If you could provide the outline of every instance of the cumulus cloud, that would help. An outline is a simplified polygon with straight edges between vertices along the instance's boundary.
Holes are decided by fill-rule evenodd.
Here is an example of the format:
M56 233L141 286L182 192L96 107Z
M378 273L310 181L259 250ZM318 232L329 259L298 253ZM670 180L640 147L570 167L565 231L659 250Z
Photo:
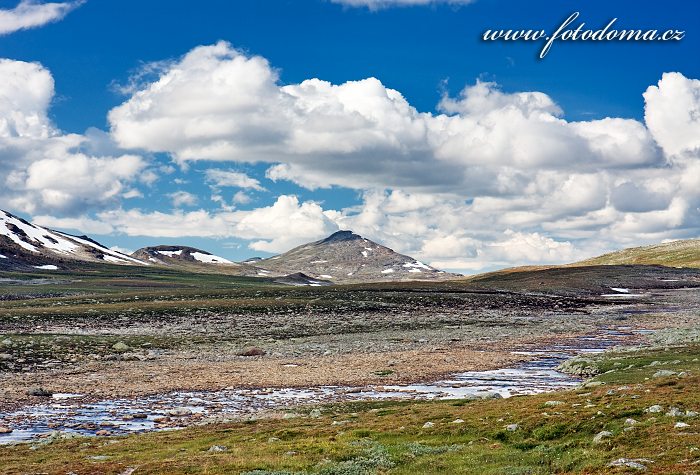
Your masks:
M168 194L172 202L174 207L191 206L195 206L198 202L197 196L191 193L180 190L172 193Z
M341 228L349 228L428 261L451 268L474 269L521 263L551 263L580 258L625 245L699 233L700 167L697 160L698 138L699 82L676 73L666 74L645 92L645 123L633 119L612 117L586 121L568 121L563 110L550 96L538 91L504 92L496 83L479 81L464 88L456 97L444 96L433 113L420 112L399 93L373 78L336 84L314 78L294 84L281 84L278 72L262 57L247 55L222 42L197 48L162 69L157 80L141 85L126 101L109 113L112 137L122 146L169 153L179 163L200 160L270 163L265 177L274 181L287 180L310 189L338 185L362 191L363 204L340 210L317 210ZM234 178L233 185L245 188L243 176Z
M43 3L33 0L21 0L15 8L11 9L0 9L0 35L6 35L21 30L34 28L42 26L48 23L59 21L63 18L71 11L85 2L81 0L71 2L53 3Z
M46 116L54 89L52 76L38 64L0 60L0 187L1 202L30 213L63 213L94 229L110 229L124 234L164 237L240 238L256 251L279 252L342 229L350 229L402 252L449 270L483 270L512 265L555 263L579 259L624 246L700 234L699 82L676 73L666 74L645 92L645 122L617 117L572 122L552 97L538 91L505 92L496 83L479 81L440 101L435 112L420 112L399 93L373 78L335 84L315 78L283 85L278 72L263 57L247 55L222 42L196 48L178 60L158 63L153 81L135 80L124 103L109 112L110 136L94 130L83 135L61 134ZM206 161L209 168L202 175L220 209L158 211L121 208L121 200L136 193L135 183L151 183L157 177L138 152L166 152L186 170L191 161ZM274 203L247 210L236 210L235 204L250 203L255 191L267 191L260 179L235 170L241 163L265 162L267 180L287 180L310 189L333 186L349 187L362 194L361 204L326 210L320 203L282 194ZM172 192L174 208L197 205L196 197L186 192ZM196 173L172 179L180 184L197 178ZM84 211L95 210L96 220Z
M532 170L623 168L656 165L664 160L646 127L635 120L614 118L585 122L567 122L555 102L542 92L506 94L493 83L479 82L464 89L458 98L444 97L439 106L441 114L420 113L397 91L372 78L335 85L319 79L309 79L297 84L280 85L278 74L263 57L244 55L223 41L214 45L198 47L164 70L158 80L144 85L121 105L110 111L109 118L114 139L123 147L170 153L177 161L208 160L271 163L266 176L273 180L289 180L311 189L336 185L354 188L387 187L414 190L449 190L470 194L520 193Z
M645 100L645 120L656 140L668 155L672 156L687 153L700 154L700 80L687 78L678 72L664 74L656 86L650 86L643 95Z
M233 237L254 241L249 245L252 249L269 252L283 252L294 246L322 237L337 230L337 226L329 217L329 212L324 211L320 205L311 201L301 202L294 195L281 195L272 205L245 211L240 210L234 211L227 210L212 212L205 210L187 211L177 210L168 213L159 211L147 212L135 209L126 210L120 209L101 212L98 216L103 222L108 223L117 231L132 236L146 236L179 238L188 237L222 238Z
M87 136L75 134L64 134L53 125L47 115L54 92L54 82L50 73L39 64L0 59L0 184L0 200L12 209L34 214L48 212L68 214L78 214L90 208L97 208L115 202L129 192L128 184L140 180L147 180L145 160L135 154L94 155L85 151L90 148Z
M219 187L233 187L247 189L252 189L260 191L264 190L259 181L241 172L217 169L210 169L205 172L206 179L212 186Z

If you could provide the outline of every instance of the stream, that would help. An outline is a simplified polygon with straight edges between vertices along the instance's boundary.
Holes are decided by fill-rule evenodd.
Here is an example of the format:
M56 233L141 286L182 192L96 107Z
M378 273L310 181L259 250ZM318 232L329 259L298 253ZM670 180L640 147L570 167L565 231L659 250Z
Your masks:
M505 398L513 396L540 393L575 387L582 381L578 378L556 371L559 364L576 355L601 352L647 331L615 326L563 344L555 344L543 350L512 352L534 359L509 368L484 371L471 371L454 374L446 379L428 383L397 385L357 387L330 386L299 388L226 389L217 391L176 392L136 398L84 402L82 394L55 394L43 404L24 407L14 412L0 413L0 420L14 429L10 434L0 434L0 444L26 442L49 437L80 435L115 435L185 427L189 425L224 421L253 416L263 411L286 411L298 406L338 402L378 400L492 398Z

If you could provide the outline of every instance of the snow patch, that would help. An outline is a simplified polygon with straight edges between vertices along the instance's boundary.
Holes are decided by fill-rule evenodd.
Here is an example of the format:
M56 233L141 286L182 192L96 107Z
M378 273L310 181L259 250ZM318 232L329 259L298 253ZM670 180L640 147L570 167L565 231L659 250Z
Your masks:
M327 279L331 279L334 278L330 275L322 274L324 275L320 275L321 278Z
M325 263L329 262L326 260L314 260L316 261L311 261L310 264L317 264Z
M362 251L361 254L366 258L368 257L368 253L365 249L365 251Z
M0 255L0 259L7 259L7 257L1 254Z
M611 287L611 291L612 290L616 292L627 294L631 291L630 290L626 288L615 288Z
M206 254L198 252L194 252L190 254L194 259L200 262L207 263L216 263L231 264L232 262L224 258L210 254Z
M431 270L431 268L422 262L416 261L413 262L407 262L402 266L405 268L421 268L427 270Z
M181 249L182 250L174 251L156 251L157 253L168 256L168 257L179 256L182 254L183 250Z
M421 273L421 270L419 269L413 268L408 270L409 273Z
M58 267L55 265L42 265L40 266L32 266L35 268L43 270L58 270Z
M382 270L381 273L384 274L389 274L394 272L394 270L393 268L389 268L389 269Z

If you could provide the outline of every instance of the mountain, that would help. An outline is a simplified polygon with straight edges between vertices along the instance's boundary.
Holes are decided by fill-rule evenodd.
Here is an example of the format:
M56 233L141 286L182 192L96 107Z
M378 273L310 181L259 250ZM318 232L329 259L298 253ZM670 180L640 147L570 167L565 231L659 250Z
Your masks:
M276 273L302 273L315 279L320 279L337 283L365 282L370 281L433 280L443 280L458 277L458 275L446 273L420 262L408 256L397 253L391 249L364 238L350 231L339 231L324 239L299 246L287 252L267 259L257 260L254 266Z
M162 246L145 247L134 252L131 256L136 259L162 265L173 265L185 263L206 264L227 264L234 265L233 262L205 251L187 246L172 246L160 245Z
M74 262L93 262L126 265L143 265L144 263L132 257L110 249L86 236L75 236L36 225L0 209L0 268L25 269L36 268L46 270L56 270L67 264Z
M283 254L266 259L254 258L237 263L193 247L176 245L164 245L140 248L130 256L110 249L86 236L75 236L33 224L8 212L0 211L0 270L22 270L26 271L45 270L74 269L83 262L127 265L143 265L172 268L193 272L221 273L239 276L254 276L269 279L274 282L290 285L320 286L336 283L351 283L381 281L428 280L446 280L461 276L454 274L446 273L362 237L350 231L339 231L324 239L297 247Z
M628 248L575 263L574 266L607 265L634 264L659 265L670 267L700 268L700 240L696 239L681 240L660 244L641 247Z

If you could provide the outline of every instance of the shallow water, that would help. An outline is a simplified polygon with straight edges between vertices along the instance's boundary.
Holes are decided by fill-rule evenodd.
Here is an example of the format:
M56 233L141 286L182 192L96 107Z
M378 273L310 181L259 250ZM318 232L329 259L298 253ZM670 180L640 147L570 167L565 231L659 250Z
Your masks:
M29 406L15 412L0 414L0 420L12 427L14 432L0 436L0 444L27 441L59 431L84 435L95 435L98 430L108 430L112 435L176 428L203 422L253 415L264 410L287 410L296 406L332 402L389 399L413 399L506 397L552 391L575 386L580 383L580 379L556 371L556 367L565 360L577 354L601 352L638 333L626 327L616 327L563 344L556 344L544 350L515 352L536 358L510 368L485 371L472 371L455 374L447 379L429 383L384 386L350 387L335 386L300 388L227 389L218 391L178 392L131 399L106 400L95 403L81 402L82 394L55 394L49 402L41 405ZM166 416L170 416L170 421L161 421Z

